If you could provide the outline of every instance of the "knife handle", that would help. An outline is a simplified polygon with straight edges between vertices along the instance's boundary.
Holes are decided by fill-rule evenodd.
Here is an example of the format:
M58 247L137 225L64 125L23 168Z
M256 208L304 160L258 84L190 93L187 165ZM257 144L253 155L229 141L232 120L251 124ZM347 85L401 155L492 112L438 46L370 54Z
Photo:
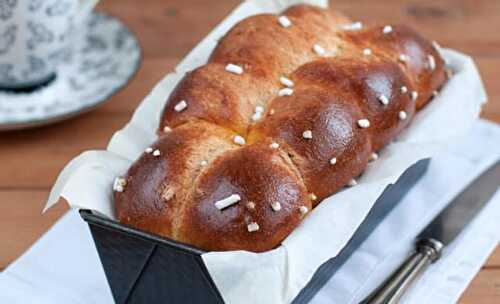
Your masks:
M417 242L416 250L390 278L379 288L371 295L360 304L394 304L399 302L402 296L416 278L427 269L428 266L439 259L443 244L435 239L424 239Z

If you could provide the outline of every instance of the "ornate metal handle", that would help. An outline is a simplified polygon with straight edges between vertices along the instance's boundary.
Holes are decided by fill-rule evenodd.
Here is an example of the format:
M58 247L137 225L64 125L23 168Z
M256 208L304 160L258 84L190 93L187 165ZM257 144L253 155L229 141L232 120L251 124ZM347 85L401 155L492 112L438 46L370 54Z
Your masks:
M428 266L436 261L440 258L440 254L443 247L442 243L433 239L425 239L418 242L416 248L416 252L410 256L402 266L379 288L371 295L360 304L394 304L399 302L402 296L416 278L427 269Z

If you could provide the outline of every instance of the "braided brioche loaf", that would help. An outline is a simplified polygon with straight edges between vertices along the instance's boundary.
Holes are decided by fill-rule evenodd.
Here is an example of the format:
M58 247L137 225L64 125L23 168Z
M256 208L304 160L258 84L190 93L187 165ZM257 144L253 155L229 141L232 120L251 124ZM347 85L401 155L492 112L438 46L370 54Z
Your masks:
M354 178L361 174L370 159L408 125L416 111L425 105L446 80L444 64L436 47L405 26L389 26L364 28L336 12L305 5L290 7L280 16L265 14L247 18L232 28L217 46L207 64L187 74L170 96L162 117L158 141L135 162L125 177L115 182L115 202L120 222L207 250L245 250L260 252L275 248L303 219L311 209L323 199L345 186L355 184Z

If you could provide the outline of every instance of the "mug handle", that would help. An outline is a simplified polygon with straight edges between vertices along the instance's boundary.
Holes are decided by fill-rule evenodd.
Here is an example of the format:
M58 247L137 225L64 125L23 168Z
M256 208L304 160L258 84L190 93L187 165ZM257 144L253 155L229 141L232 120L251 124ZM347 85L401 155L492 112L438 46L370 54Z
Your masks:
M100 0L78 0L79 4L79 6L77 14L75 18L76 23L80 23L84 21L85 19L94 8Z

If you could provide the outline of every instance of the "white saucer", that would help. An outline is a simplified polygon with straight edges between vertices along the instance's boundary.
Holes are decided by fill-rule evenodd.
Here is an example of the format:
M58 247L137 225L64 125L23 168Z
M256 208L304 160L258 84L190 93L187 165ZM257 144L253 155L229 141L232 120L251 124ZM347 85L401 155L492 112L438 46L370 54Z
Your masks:
M30 93L10 93L0 90L0 131L29 128L49 124L73 117L94 108L105 101L125 85L137 71L141 58L141 51L138 41L125 25L115 18L101 13L93 13L86 23L86 28L83 32L85 36L73 54L67 58L57 73L57 78L47 86Z

